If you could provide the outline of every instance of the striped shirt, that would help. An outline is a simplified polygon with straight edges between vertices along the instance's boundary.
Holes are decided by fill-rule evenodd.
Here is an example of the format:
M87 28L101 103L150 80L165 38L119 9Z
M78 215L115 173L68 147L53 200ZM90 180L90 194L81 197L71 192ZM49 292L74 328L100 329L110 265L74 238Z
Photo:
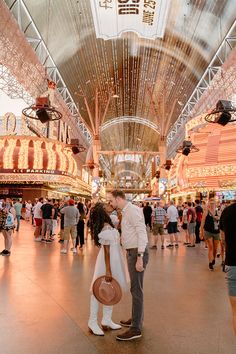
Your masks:
M158 207L154 209L153 212L152 216L154 217L154 223L159 224L164 224L166 216L167 216L167 214L164 208Z

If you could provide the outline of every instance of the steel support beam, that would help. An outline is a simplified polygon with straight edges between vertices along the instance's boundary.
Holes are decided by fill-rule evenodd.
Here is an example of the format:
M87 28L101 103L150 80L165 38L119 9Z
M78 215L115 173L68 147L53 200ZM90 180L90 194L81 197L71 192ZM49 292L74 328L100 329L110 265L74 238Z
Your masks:
M10 10L14 16L22 32L24 33L25 37L32 47L41 63L45 68L48 76L57 84L57 88L61 95L64 101L71 113L73 117L77 120L79 128L86 139L90 144L92 141L92 136L88 128L85 124L80 115L78 108L73 99L58 69L53 59L50 54L46 45L31 16L26 6L22 0L16 0L10 8Z
M102 124L101 128L101 132L115 125L123 123L128 123L133 122L139 124L144 125L152 129L157 133L160 134L160 130L159 126L152 122L147 119L139 117L133 116L121 116L123 117L118 117L110 120L103 124Z
M178 146L179 142L184 139L185 130L184 126L187 121L192 118L192 114L195 106L209 87L214 77L219 71L226 60L229 54L236 45L236 36L234 35L236 27L236 19L234 22L208 66L195 89L185 105L180 115L176 121L173 127L169 132L167 136L168 156L172 156L174 152Z
M149 151L130 151L124 150L121 150L117 151L98 151L99 154L104 155L136 155L151 155L155 156L159 155L159 152Z

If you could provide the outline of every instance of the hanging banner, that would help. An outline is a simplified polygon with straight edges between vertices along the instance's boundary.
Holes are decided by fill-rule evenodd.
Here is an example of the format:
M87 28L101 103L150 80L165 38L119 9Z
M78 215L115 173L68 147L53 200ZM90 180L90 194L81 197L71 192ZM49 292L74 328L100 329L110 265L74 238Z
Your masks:
M90 0L96 33L97 38L102 38L106 40L119 37L122 33L131 31L136 33L141 37L150 39L161 38L163 37L170 0Z

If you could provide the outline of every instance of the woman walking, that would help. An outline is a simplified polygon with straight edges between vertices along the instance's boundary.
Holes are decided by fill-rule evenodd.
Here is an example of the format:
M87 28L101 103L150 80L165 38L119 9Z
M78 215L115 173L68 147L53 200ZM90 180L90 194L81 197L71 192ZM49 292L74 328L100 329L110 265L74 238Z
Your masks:
M210 199L208 206L204 211L202 218L201 225L201 239L205 239L207 243L208 248L209 270L213 271L214 269L216 255L220 239L219 222L219 216L217 210L215 201L212 199Z
M99 277L105 275L106 277L106 281L110 281L111 277L115 278L123 289L127 291L128 284L125 269L125 264L120 244L120 239L119 232L114 227L109 216L105 210L103 203L97 203L93 209L90 219L93 230L94 240L96 246L101 247L96 261L95 269L91 286L91 291L94 281ZM88 323L88 326L91 332L96 335L102 336L105 334L98 324L97 317L99 304L94 295L91 295L90 306L90 315ZM103 317L101 323L102 327L105 331L107 329L116 330L121 329L121 326L112 321L112 316L113 306L107 306L103 305Z

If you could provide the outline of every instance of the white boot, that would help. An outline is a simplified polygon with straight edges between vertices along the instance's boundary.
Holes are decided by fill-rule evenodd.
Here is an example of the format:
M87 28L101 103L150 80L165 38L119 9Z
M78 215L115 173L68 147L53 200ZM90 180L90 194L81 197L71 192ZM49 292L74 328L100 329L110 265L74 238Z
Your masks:
M97 322L97 316L99 303L98 302L94 296L95 295L91 295L90 304L90 315L88 323L88 326L90 330L94 335L103 336L104 336L104 333L99 326Z
M113 306L107 306L103 305L103 316L101 324L103 329L103 330L107 330L111 329L113 330L117 330L122 328L121 326L113 322L111 318L112 316Z

